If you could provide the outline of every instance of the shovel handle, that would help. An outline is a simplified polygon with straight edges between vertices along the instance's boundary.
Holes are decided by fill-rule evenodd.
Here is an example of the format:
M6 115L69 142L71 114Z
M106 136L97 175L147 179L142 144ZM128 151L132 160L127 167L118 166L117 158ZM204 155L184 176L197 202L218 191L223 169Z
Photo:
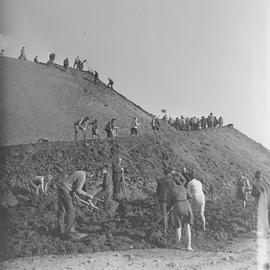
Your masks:
M170 215L168 214L172 211L173 207L169 210L169 211L162 215L154 224L155 225L157 225L162 219L168 215Z

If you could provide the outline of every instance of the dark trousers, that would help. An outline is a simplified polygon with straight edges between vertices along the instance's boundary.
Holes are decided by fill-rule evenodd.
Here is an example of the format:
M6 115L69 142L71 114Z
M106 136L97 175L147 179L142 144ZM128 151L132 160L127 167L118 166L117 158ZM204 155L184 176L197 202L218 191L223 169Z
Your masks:
M71 195L70 194L68 190L67 190L63 187L59 187L58 192L58 230L60 235L62 235L71 232L73 229L75 217L75 213Z

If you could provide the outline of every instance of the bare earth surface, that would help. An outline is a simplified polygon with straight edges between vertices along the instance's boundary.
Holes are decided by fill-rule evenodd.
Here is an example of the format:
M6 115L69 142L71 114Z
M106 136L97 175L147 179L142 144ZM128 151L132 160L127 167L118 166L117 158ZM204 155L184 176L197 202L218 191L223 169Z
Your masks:
M131 250L116 252L100 252L84 254L72 254L61 256L49 255L51 256L29 257L7 261L0 264L1 269L51 269L72 269L113 270L128 269L132 270L139 269L158 269L162 270L169 269L190 269L194 270L219 269L228 269L232 270L241 269L269 269L264 266L270 256L270 241L265 239L257 240L255 236L246 235L241 238L236 239L231 246L226 247L223 251L209 252L201 250L195 250L191 252L183 250L169 249L159 249ZM258 266L257 263L257 253L260 248L263 249L264 256L262 256Z

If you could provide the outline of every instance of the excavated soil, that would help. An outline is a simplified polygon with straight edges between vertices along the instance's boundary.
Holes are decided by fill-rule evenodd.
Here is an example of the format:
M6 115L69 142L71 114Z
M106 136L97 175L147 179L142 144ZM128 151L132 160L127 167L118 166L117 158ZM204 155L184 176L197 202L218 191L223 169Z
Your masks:
M89 147L85 147L82 143L62 142L22 145L1 148L1 186L0 190L2 199L0 211L1 218L0 239L0 259L5 260L20 257L53 254L85 253L89 252L160 248L174 248L174 236L172 227L166 236L162 231L161 225L155 228L152 237L148 240L146 233L153 223L160 215L159 207L155 198L156 179L163 175L163 169L169 165L178 168L183 165L194 168L196 172L200 172L201 167L193 163L192 158L196 156L194 149L194 138L189 150L189 154L181 156L174 149L170 139L166 140L156 135L144 135L146 136L118 138L114 140L89 140ZM104 163L110 163L118 155L122 156L126 174L128 197L120 202L119 207L115 213L109 212L105 209L89 211L86 206L76 203L76 228L90 235L86 238L76 242L59 240L56 231L57 197L57 184L66 174L76 170L85 170L94 172L94 176L87 188L90 192L94 191L101 181L99 173ZM208 176L204 179L207 194L209 184L214 181L212 174L218 177L221 173L228 179L222 190L219 184L213 198L208 198L206 208L207 232L202 232L200 222L196 221L193 227L193 247L200 250L209 251L221 250L225 245L230 244L234 237L251 230L252 222L253 203L249 202L246 210L242 210L239 203L233 200L234 195L230 186L234 185L235 180L232 176L236 174L235 170L228 171L222 170L227 161L215 160L218 173L210 166L203 172ZM42 198L35 198L29 194L28 182L31 175L45 175L50 172L54 178L49 188L49 194ZM248 170L256 169L251 165L242 167ZM213 137L209 132L208 138L214 146ZM201 161L207 162L209 155ZM235 163L241 162L234 158Z

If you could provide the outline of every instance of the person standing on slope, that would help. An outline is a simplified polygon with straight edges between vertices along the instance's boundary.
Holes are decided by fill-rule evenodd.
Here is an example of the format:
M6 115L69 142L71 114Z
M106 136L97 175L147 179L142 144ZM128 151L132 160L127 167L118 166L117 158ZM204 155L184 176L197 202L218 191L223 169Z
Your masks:
M65 70L66 72L69 67L69 59L67 58L65 58L63 62L63 66Z
M123 167L122 166L122 161L121 157L118 157L114 163L113 161L112 168L112 172L113 190L113 195L114 199L116 199L118 198L120 193L122 192L121 187L121 182L123 177L124 171Z
M158 119L156 115L154 115L152 119L151 124L153 130L157 130L158 131L160 127L160 124Z
M252 185L251 196L255 199L258 216L257 222L258 228L257 226L258 231L262 231L264 233L269 232L270 216L270 184L269 180L262 179L261 174L261 173L258 169L255 173L255 178L253 186ZM254 211L253 220L253 224L254 224L256 213L256 211Z
M203 190L202 183L198 180L194 178L194 173L190 171L189 175L191 179L191 181L189 181L187 186L188 190L190 190L192 196L191 199L191 204L192 210L195 216L199 213L200 218L202 222L203 229L204 231L206 230L205 223L205 217L204 213L205 209L205 196Z
M140 122L139 124L137 117L134 117L134 118L131 124L131 130L130 130L132 135L137 135L138 133L138 127L140 126Z
M84 143L86 143L87 137L87 136L86 132L89 124L90 119L87 115L86 117L83 117L75 122L74 124L75 140L76 142L77 140L77 136L79 131L82 131L83 135Z
M240 178L239 178L237 182L236 199L241 201L243 204L243 208L247 207L246 206L246 202L248 201L248 194L251 190L250 184L248 179L242 174Z
M94 139L100 137L100 135L98 133L98 121L97 119L93 119L95 120L89 123L89 124L92 128L92 138Z
M176 240L177 248L180 248L180 243L182 232L182 227L184 227L188 243L187 248L188 251L192 251L191 242L191 225L193 225L194 219L191 207L189 201L191 195L189 191L184 187L183 182L181 185L177 185L172 181L168 182L167 204L166 209L167 213L173 206L173 212L175 231Z
M97 71L95 71L94 74L94 82L97 83L99 76Z
M116 133L118 128L116 125L116 119L114 118L110 121L109 121L105 127L105 130L107 134L107 138L112 138L116 137Z
M20 55L18 59L23 60L28 60L26 58L25 51L25 47L23 46L21 50Z
M108 78L108 82L109 80L107 87L108 87L112 89L113 89L113 85L114 83L112 79Z
M73 66L73 69L76 69L74 68L78 69L78 66L80 62L80 58L78 55L75 59Z
M47 65L52 64L53 64L53 63L55 59L55 53L51 53L49 56L49 62L48 60Z
M85 234L80 234L74 230L75 215L74 206L72 200L72 194L75 193L86 197L91 200L94 199L92 195L84 191L83 192L83 188L86 183L87 178L91 177L90 173L83 171L75 171L62 180L59 186L58 191L58 229L59 235L62 239L69 240L73 240L81 238L87 235Z
M165 176L164 176L157 181L157 185L156 192L158 201L160 206L160 210L162 214L165 214L166 212L167 199L168 187L168 183L172 181L174 182L174 172L172 168L168 168L164 170L164 172ZM166 214L163 219L163 225L164 231L166 234L168 227L168 217Z

